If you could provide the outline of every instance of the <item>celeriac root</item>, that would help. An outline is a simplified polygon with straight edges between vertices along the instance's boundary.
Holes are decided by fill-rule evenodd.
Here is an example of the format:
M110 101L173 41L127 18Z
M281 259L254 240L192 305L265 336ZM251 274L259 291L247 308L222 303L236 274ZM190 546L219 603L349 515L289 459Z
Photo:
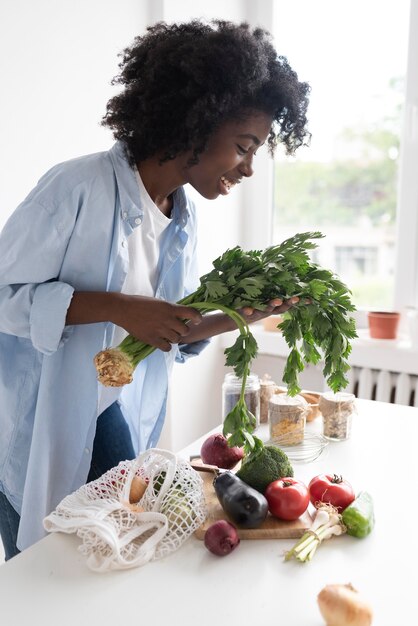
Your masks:
M128 356L123 352L117 348L109 348L98 353L94 358L95 367L98 373L98 380L105 386L119 387L132 382L133 376L133 366Z

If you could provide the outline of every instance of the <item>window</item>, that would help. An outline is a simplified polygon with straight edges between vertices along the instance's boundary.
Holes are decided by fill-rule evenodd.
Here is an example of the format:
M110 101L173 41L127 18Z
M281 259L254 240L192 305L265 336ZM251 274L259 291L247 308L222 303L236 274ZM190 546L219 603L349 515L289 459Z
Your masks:
M379 260L377 252L378 246L373 247L359 246L352 246L336 245L334 249L335 251L335 256L333 264L337 273L341 275L343 273L355 280L358 275L362 276L364 274L371 275L376 274Z
M292 3L276 0L274 6L274 37L280 54L285 54L301 80L309 82L312 88L308 115L312 139L309 147L300 148L293 159L279 152L275 160L273 240L280 241L299 231L320 230L325 236L314 256L317 262L336 271L352 290L356 306L366 308L393 308L396 274L396 245L398 237L397 208L401 136L407 68L409 17L410 2L406 0L369 1L355 0L348 2L298 0Z

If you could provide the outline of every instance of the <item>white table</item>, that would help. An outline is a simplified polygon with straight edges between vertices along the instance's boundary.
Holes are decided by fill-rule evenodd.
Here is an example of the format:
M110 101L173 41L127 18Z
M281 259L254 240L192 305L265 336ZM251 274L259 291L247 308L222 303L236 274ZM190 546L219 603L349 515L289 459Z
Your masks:
M285 626L320 626L323 622L317 607L316 596L324 584L351 582L374 606L374 626L396 626L415 623L417 600L415 566L418 554L416 535L418 515L418 476L416 448L418 440L418 409L368 401L357 401L358 409L350 441L330 443L322 456L312 464L294 464L296 477L306 481L320 472L343 474L356 490L367 489L375 499L376 525L372 535L362 540L344 536L331 539L320 547L311 563L283 562L283 553L295 540L242 541L237 550L223 558L212 556L201 542L192 537L177 553L137 569L100 575L91 572L78 552L79 538L55 533L0 567L0 622L9 626L21 626L43 624L113 626L126 623L135 624L196 626L268 624L281 624ZM199 452L202 438L181 452L183 456ZM319 422L309 426L318 429Z

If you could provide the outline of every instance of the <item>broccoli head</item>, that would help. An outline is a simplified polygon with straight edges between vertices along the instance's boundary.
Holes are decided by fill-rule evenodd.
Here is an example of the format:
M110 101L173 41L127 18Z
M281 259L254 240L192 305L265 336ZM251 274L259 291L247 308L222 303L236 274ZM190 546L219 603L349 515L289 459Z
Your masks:
M275 446L269 445L264 447L261 451L253 456L250 454L248 458L244 460L241 467L237 473L238 477L252 487L263 493L270 483L282 477L293 477L294 473L293 468L287 455L279 448Z

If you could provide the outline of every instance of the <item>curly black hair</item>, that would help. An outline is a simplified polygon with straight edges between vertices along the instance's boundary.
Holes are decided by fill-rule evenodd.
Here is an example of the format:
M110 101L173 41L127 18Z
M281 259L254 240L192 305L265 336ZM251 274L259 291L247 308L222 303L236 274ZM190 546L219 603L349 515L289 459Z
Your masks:
M124 142L131 164L140 162L158 153L161 162L174 158L179 154L192 150L191 164L198 162L198 155L205 149L208 139L221 123L231 119L238 119L252 111L262 111L273 116L273 125L267 140L271 155L279 141L283 143L288 154L293 154L298 147L306 143L310 135L306 129L309 85L300 81L285 57L277 54L271 42L271 35L262 28L251 29L247 23L236 24L226 21L216 20L206 23L198 19L185 23L168 25L164 21L148 27L146 35L136 37L132 45L121 53L120 73L111 83L124 85L124 90L109 101L101 124L111 128L115 138Z

